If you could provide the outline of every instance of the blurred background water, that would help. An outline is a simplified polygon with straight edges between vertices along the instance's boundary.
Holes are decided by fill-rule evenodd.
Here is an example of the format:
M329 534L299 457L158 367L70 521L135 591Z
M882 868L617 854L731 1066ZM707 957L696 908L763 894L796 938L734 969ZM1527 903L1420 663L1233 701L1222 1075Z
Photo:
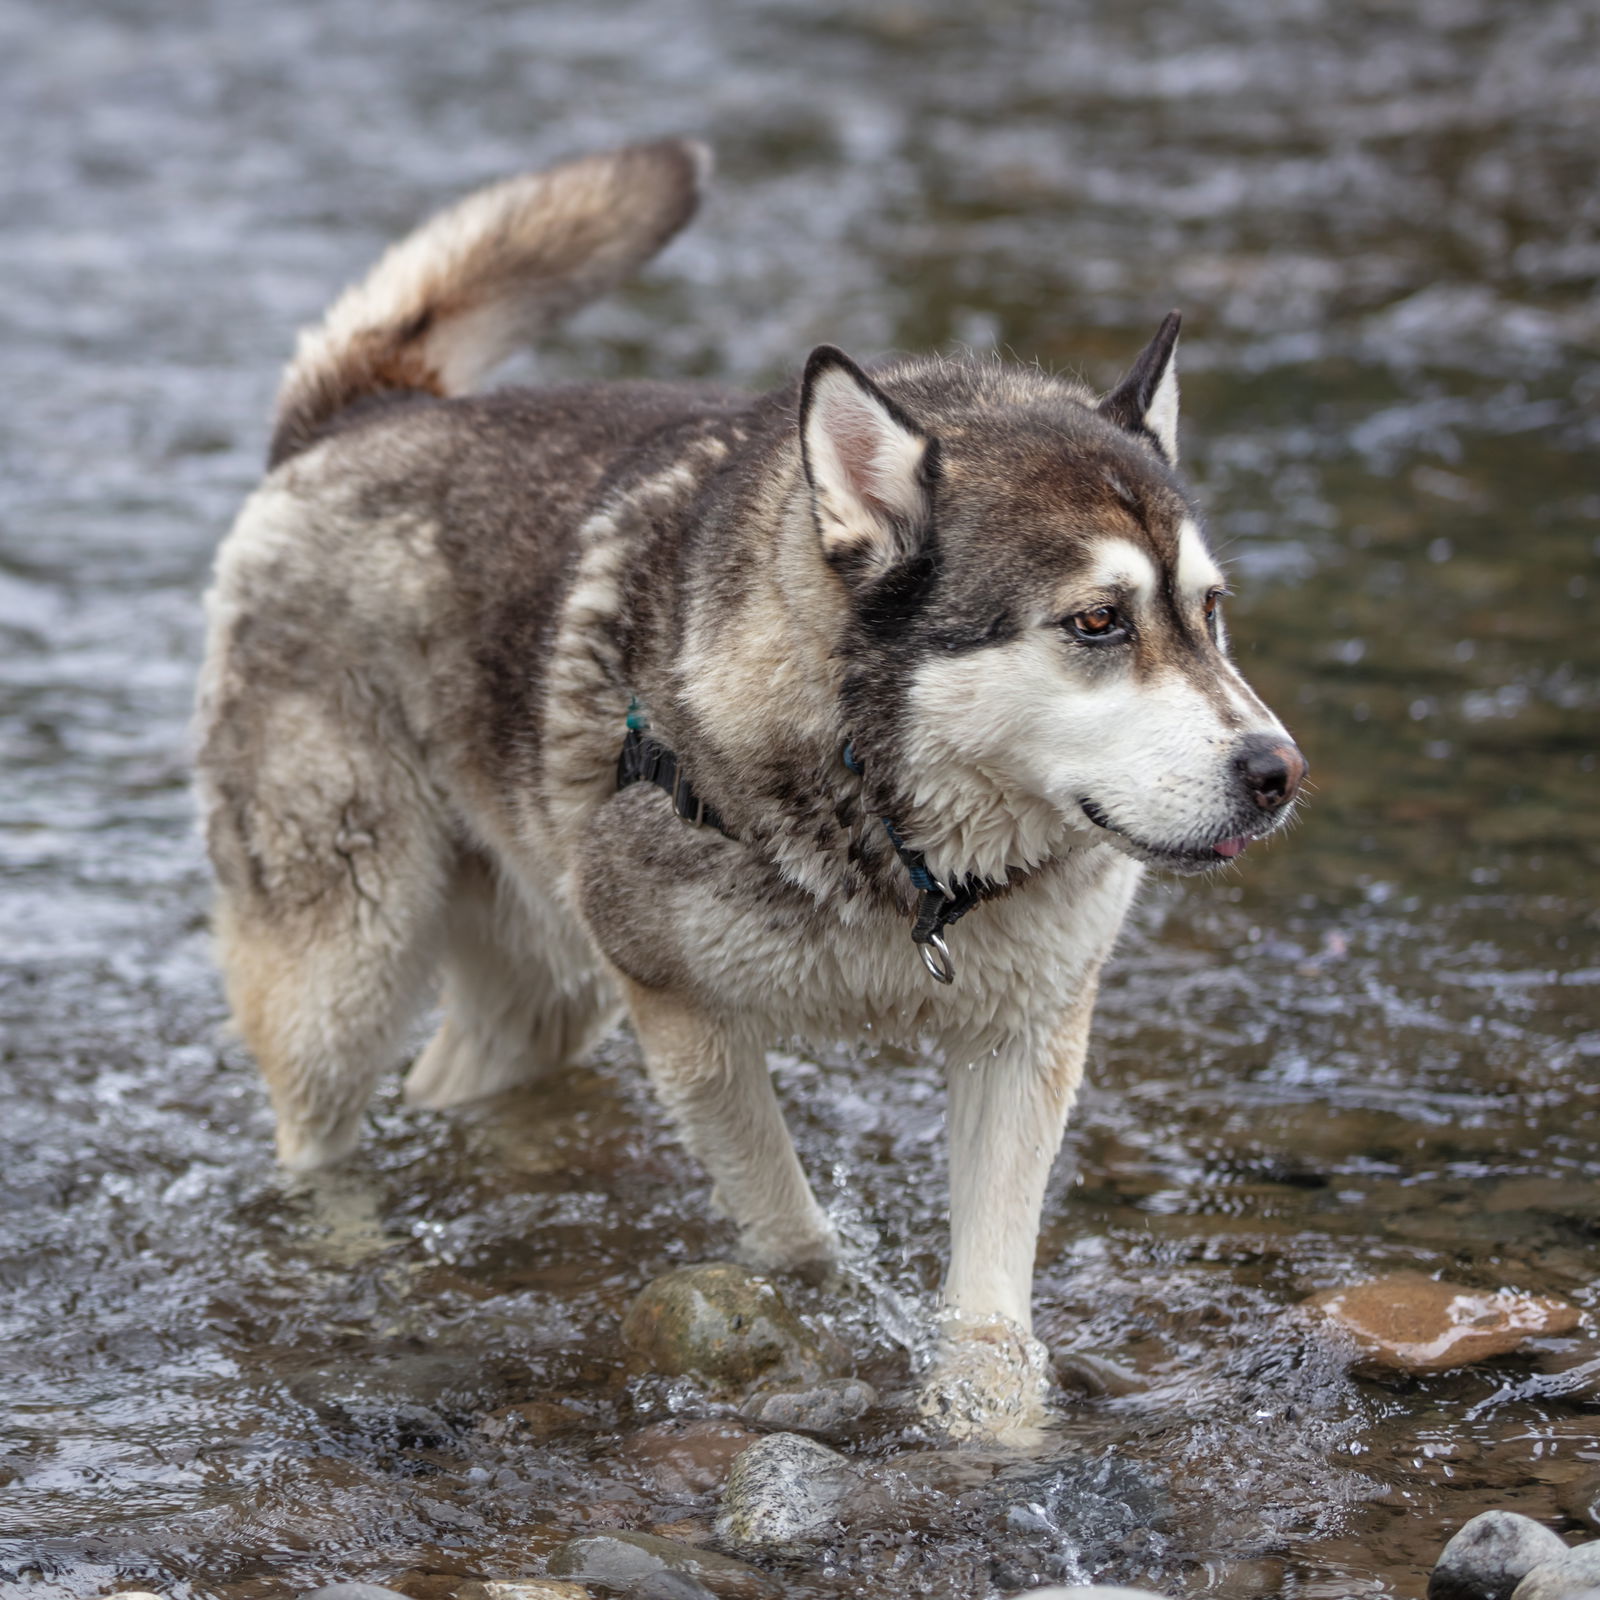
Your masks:
M1159 1534L1105 1551L1048 1506L1037 1570L1143 1579L1179 1594L1411 1595L1447 1533L1492 1503L1561 1522L1562 1487L1600 1463L1600 1399L1573 1371L1600 1354L1593 1325L1490 1368L1377 1383L1321 1351L1291 1312L1308 1291L1398 1266L1599 1301L1600 811L1594 802L1600 636L1591 619L1600 541L1600 15L1588 0L1146 0L426 4L419 0L0 0L0 371L0 1007L5 1101L0 1120L0 1591L85 1597L135 1577L181 1596L261 1596L341 1575L517 1573L573 1528L690 1516L615 1463L617 1437L684 1400L627 1377L615 1331L621 1307L654 1272L727 1251L698 1170L672 1144L623 1037L575 1077L448 1120L378 1106L363 1165L309 1197L274 1175L263 1093L221 1024L187 779L187 715L210 552L260 469L272 392L294 329L425 213L485 179L633 137L690 131L718 147L721 179L705 215L635 289L584 316L515 375L693 375L769 384L824 338L856 351L988 346L1109 383L1172 304L1184 308L1185 452L1240 592L1231 613L1243 666L1304 743L1317 787L1302 826L1222 879L1152 887L1106 986L1086 1095L1053 1184L1040 1259L1040 1327L1056 1348L1109 1354L1145 1374L1144 1393L1079 1403L1066 1426L1075 1446L1159 1473L1172 1509ZM883 1271L830 1309L863 1371L892 1388L906 1361L885 1308L928 1305L943 1255L940 1093L926 1063L836 1058L779 1062L805 1160ZM1007 1574L955 1503L890 1540L844 1545L791 1592L986 1593ZM580 1420L550 1446L512 1450L477 1427L496 1405L557 1394ZM905 1442L892 1418L857 1441L869 1456Z

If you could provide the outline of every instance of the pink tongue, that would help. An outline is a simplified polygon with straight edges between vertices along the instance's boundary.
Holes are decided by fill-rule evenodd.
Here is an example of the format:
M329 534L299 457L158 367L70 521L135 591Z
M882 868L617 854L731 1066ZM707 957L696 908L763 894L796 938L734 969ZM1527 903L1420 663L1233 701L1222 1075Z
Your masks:
M1242 854L1251 841L1248 837L1238 836L1221 840L1215 843L1212 848L1217 855L1230 859Z

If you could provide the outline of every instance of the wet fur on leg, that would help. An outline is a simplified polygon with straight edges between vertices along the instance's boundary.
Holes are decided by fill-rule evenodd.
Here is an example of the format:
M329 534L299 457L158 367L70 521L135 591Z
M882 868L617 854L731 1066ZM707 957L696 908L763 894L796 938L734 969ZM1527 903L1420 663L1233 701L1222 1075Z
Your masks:
M677 995L626 982L625 994L653 1086L687 1146L713 1176L715 1205L740 1225L740 1255L751 1265L820 1277L832 1267L839 1251L834 1231L813 1197L779 1108L766 1061L764 1031L755 1019L718 1018Z
M463 862L449 890L442 943L444 1021L405 1078L405 1100L415 1106L441 1109L498 1094L580 1059L620 1014L619 1001L580 931L558 907L547 901L533 906L513 887L499 881L485 859L473 854Z

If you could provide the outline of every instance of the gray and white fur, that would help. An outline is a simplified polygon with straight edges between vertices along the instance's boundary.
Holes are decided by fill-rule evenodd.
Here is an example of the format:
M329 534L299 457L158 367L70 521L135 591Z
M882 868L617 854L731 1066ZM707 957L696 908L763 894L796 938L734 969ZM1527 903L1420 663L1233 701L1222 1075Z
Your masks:
M927 1400L957 1431L1014 1432L1040 1420L1045 1366L1029 1332L1033 1254L1045 1181L1079 1084L1098 976L1147 865L1193 872L1223 863L1290 815L1304 763L1228 658L1218 599L1224 585L1177 467L1174 316L1109 397L1034 370L969 359L894 360L867 373L835 349L813 351L801 381L756 398L699 386L621 383L463 393L514 347L642 264L693 214L708 163L699 146L666 141L589 158L475 194L401 243L303 339L283 382L269 472L218 553L199 706L199 785L219 888L216 928L233 1016L269 1083L285 1165L316 1168L351 1152L370 1092L442 976L445 1021L405 1080L411 1102L439 1108L494 1094L577 1058L626 1010L657 1091L739 1227L744 1256L767 1269L826 1269L838 1248L785 1130L763 1052L777 1041L875 1038L935 1053L948 1071L952 1238L942 1360ZM917 896L883 819L942 881L980 885L985 898L951 932L957 981L932 983L908 934ZM630 705L642 710L728 831L689 826L658 787L616 788L616 762Z

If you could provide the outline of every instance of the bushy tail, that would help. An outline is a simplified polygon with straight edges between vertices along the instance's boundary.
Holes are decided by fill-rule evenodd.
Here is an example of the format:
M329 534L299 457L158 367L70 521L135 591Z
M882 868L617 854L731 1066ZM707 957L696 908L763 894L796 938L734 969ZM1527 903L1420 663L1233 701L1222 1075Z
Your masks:
M693 215L710 165L709 150L693 141L674 140L628 147L519 177L479 191L436 216L387 252L365 280L344 291L319 326L303 331L280 388L269 465L275 465L304 448L327 421L352 403L387 392L423 392L445 396L467 391L519 345L529 342L566 314L615 285L658 251Z

